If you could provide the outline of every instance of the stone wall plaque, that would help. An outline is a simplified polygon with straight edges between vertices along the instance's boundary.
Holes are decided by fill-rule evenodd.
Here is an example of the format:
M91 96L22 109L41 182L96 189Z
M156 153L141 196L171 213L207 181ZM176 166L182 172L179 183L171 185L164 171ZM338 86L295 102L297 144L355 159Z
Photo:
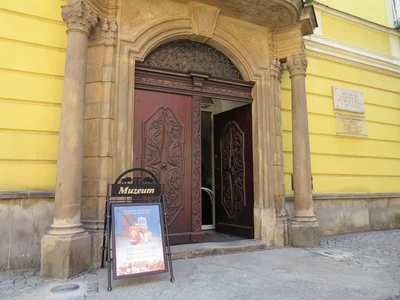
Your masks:
M341 135L345 135L358 136L367 137L367 123L366 116L352 113L344 113L336 112L337 134Z
M334 109L343 110L354 112L363 113L364 111L364 96L362 92L345 89L336 87L333 87L334 107Z

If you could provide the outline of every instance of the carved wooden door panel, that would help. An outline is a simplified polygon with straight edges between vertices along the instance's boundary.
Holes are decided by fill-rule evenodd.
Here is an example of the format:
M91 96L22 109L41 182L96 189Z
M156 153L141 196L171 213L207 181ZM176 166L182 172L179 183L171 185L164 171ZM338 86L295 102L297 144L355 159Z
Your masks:
M216 227L217 231L231 234L248 238L254 238L254 227L253 212L254 200L253 183L252 130L251 105L246 105L214 116L214 134L215 156L216 218Z
M169 231L171 243L189 243L192 224L191 209L191 130L192 96L187 96L153 91L135 90L134 111L134 167L141 167L152 171L164 186L164 191L168 216Z

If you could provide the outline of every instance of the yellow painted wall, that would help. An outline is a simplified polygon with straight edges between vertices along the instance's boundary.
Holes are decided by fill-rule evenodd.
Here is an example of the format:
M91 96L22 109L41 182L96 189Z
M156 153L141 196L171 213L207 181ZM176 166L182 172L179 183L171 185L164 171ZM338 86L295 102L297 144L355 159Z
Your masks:
M391 49L390 38L388 34L378 32L352 24L344 20L340 20L336 18L326 15L322 15L322 26L323 36L328 38L361 48L370 50L387 55L391 55Z
M386 26L388 25L387 21L386 0L323 0L317 1L321 3L333 8L353 15L376 23Z
M61 6L67 3L63 0L19 0L17 1L0 1L0 81L1 85L0 92L0 190L14 190L37 189L52 190L55 186L55 180L58 138L65 58L66 52L66 27L61 18Z
M400 192L400 78L377 73L342 64L313 57L309 57L309 64L307 72L307 94L312 170L314 181L314 193L365 193ZM364 92L365 112L368 124L368 138L336 135L336 123L332 92L333 86ZM285 71L282 84L282 94L285 172L286 193L291 194L290 175L292 171L291 118L290 82L287 71Z

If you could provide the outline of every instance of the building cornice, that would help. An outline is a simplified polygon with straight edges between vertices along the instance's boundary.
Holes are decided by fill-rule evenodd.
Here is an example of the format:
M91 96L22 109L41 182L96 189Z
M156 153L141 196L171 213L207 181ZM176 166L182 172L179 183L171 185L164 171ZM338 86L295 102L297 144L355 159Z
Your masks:
M330 7L321 3L314 4L314 9L321 12L323 15L333 17L337 19L345 21L350 24L380 33L382 34L400 36L400 32L393 28L382 25L350 14Z
M315 57L336 62L379 73L395 77L400 77L400 59L392 56L388 56L339 42L316 35L305 37L304 38L305 45L307 50L307 55L311 57Z

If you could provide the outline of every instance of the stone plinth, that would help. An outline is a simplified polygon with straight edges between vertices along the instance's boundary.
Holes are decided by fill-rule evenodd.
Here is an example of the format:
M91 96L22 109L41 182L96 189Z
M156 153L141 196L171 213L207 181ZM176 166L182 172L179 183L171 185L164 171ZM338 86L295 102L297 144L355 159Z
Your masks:
M85 232L79 235L63 236L59 236L45 235L41 241L41 265L40 274L42 277L61 278L69 278L88 269L92 264L92 258L91 239L88 233Z
M297 247L319 247L320 245L319 235L318 228L318 222L292 222L291 227L292 246Z

